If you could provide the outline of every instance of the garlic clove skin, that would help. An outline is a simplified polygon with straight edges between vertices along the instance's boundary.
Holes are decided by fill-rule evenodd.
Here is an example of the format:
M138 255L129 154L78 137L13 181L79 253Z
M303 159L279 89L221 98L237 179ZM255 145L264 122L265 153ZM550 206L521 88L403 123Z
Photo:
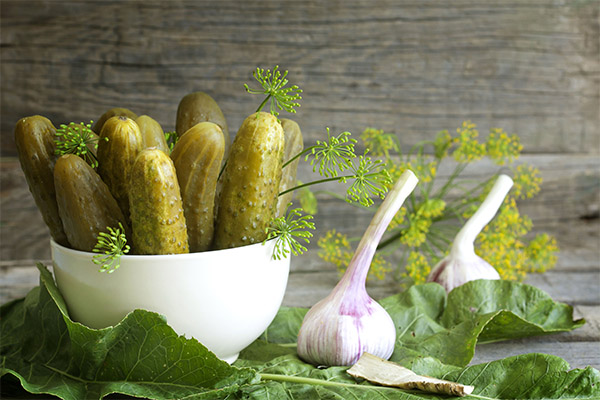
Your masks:
M342 296L337 296L333 293L313 306L306 315L298 336L298 354L305 361L314 365L337 366L349 366L355 364L363 353L367 352L387 360L391 355L394 349L396 334L395 326L391 318L381 305L371 298L366 292L349 302L344 300Z
M428 278L427 282L435 282L443 286L447 293L453 289L471 280L484 279L496 280L501 279L499 274L494 267L475 254L474 256L467 260L454 258L450 256L446 257L437 264L431 272Z

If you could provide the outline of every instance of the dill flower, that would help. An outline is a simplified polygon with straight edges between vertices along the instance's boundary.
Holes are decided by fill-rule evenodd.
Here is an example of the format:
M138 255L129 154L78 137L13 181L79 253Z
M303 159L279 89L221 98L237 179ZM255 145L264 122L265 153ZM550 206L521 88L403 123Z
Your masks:
M508 134L499 128L492 128L486 144L487 155L498 165L503 165L506 163L511 163L518 158L523 147L520 142L520 138L516 135L508 136Z
M432 223L431 219L424 216L420 213L411 213L409 216L409 226L405 229L404 234L400 239L401 243L402 243L410 247L418 247L425 242L427 238L427 234Z
M396 214L388 226L388 230L394 229L395 228L403 224L404 223L407 212L407 211L406 207L401 207L399 211Z
M449 150L453 143L452 138L448 130L445 130L438 132L435 139L433 144L434 148L434 154L437 159L441 159L445 158L448 154Z
M366 148L375 156L385 156L386 159L389 158L390 151L399 151L399 147L397 143L395 135L386 133L384 131L373 128L366 128L360 136Z
M470 121L464 121L461 127L457 129L458 136L455 140L457 147L453 152L453 156L456 161L460 163L470 163L479 160L485 156L486 152L485 144L477 142L478 132L475 124Z
M420 182L425 183L430 182L434 179L437 172L438 160L433 160L429 162L425 162L422 157L418 157L418 158L412 161L401 162L397 171L400 172L398 176L403 172L408 169L414 172L418 178Z
M477 253L481 257L496 269L500 275L502 279L515 280L519 281L523 280L527 271L527 256L524 243L519 239L528 233L532 227L532 222L528 217L520 215L514 198L508 198L503 205L494 219L480 234L477 239Z
M515 197L520 199L531 198L539 193L542 180L538 169L526 164L522 164L513 169L513 175L514 187L513 192Z
M411 251L408 257L406 264L405 271L401 275L401 277L410 281L414 284L421 284L425 283L431 271L431 267L426 257L421 253L415 251Z
M539 234L531 241L529 243L525 249L525 252L527 256L526 268L528 272L544 272L551 267L557 262L557 256L556 254L559 250L556 239L545 233L543 234Z
M329 231L322 237L318 240L317 244L320 248L318 255L325 261L334 264L340 274L344 273L354 254L346 234L339 233L334 229ZM377 252L373 259L368 273L367 280L377 279L382 280L387 273L391 271L391 266L387 260Z
M350 244L347 238L347 235L340 233L334 229L326 232L327 233L318 240L317 244L320 249L318 253L319 257L325 261L333 264L339 268L349 263L350 259L348 258L348 254L352 255Z
M429 218L434 218L438 217L442 215L445 209L446 204L445 201L439 198L433 198L425 201L419 209L419 211L424 217Z

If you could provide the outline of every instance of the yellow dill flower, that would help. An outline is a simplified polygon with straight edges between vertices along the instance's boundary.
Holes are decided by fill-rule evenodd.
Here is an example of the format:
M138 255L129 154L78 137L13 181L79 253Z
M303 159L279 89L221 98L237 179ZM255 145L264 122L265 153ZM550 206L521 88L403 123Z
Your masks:
M435 176L437 172L437 167L438 163L435 159L429 162L426 162L420 157L414 160L406 162L400 162L392 177L392 181L396 183L396 180L405 170L410 169L417 177L421 183L426 183L431 181ZM390 172L389 168L387 172Z
M326 232L326 234L318 240L317 244L320 249L318 253L319 257L325 261L333 264L338 267L347 266L351 257L351 247L346 235L339 233L334 229ZM348 253L350 253L350 258L348 258Z
M485 144L477 142L478 132L475 124L470 121L464 121L461 127L457 129L458 136L455 140L457 147L453 152L453 156L456 161L460 163L467 163L479 160L485 155Z
M442 199L438 198L433 198L426 201L419 207L419 211L424 217L429 218L434 218L442 215L445 209L446 203Z
M548 268L552 268L557 262L557 253L559 250L556 239L545 233L543 234L539 234L531 241L529 243L525 249L525 252L527 256L527 272L545 272Z
M498 271L501 279L517 281L522 281L526 275L526 270L527 254L523 251L524 247L522 242L517 240L513 240L499 244L497 243L492 246L481 246L479 252L483 253L483 258Z
M414 284L420 284L425 283L431 271L431 267L427 259L424 255L420 253L415 251L411 251L408 257L406 265L405 270L401 275L402 278L410 280Z
M335 265L340 274L344 273L354 254L350 245L347 235L340 233L334 229L327 232L324 236L319 239L317 243L320 248L318 253L319 257L325 261ZM388 261L380 254L376 253L373 259L367 276L367 280L376 279L383 280L385 276L392 268Z
M442 131L438 132L434 141L434 154L436 158L441 159L445 158L448 154L448 152L453 142L452 138L450 134L446 129Z
M392 270L391 264L379 253L375 253L369 269L367 277L367 281L370 281L374 279L381 280L385 278L386 274Z
M400 239L401 243L402 243L410 247L417 247L423 244L426 240L427 234L432 223L431 219L425 217L418 212L416 213L411 213L409 217L409 221L410 223L408 227L404 232Z
M490 128L490 134L485 145L486 147L487 154L497 165L504 165L506 162L511 163L518 158L523 147L520 142L520 138L516 135L510 136L500 128Z
M515 197L521 199L530 198L539 193L542 180L538 169L526 164L522 164L513 169L513 177L514 185L512 190Z
M401 225L405 221L405 217L407 213L407 209L403 205L400 209L395 215L392 220L388 226L388 230L393 229Z
M375 156L384 156L388 159L390 150L399 151L399 148L393 134L384 133L384 131L372 128L366 128L361 135L361 139L368 150Z

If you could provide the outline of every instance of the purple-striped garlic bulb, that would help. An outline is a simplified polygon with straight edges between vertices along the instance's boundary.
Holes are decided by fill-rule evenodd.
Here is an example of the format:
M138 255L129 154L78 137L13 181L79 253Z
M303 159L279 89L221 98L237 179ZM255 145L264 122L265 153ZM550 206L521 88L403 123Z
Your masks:
M391 355L395 345L396 331L393 321L387 312L367 294L365 284L371 262L381 238L395 214L416 186L418 180L412 171L407 170L402 174L377 211L364 234L344 275L330 294L312 307L305 316L298 337L298 355L304 360L315 365L334 366L344 366L353 365L365 351L387 360Z

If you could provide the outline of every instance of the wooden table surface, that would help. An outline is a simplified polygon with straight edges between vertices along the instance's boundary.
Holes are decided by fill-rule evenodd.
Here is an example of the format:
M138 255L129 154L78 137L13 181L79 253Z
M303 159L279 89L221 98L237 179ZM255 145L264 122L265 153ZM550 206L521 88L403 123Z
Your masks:
M600 369L600 288L599 233L600 223L596 220L589 222L582 220L575 224L565 224L546 231L556 234L561 242L561 251L557 267L543 274L530 275L526 281L550 294L553 299L570 304L574 307L575 318L585 318L587 322L582 328L569 332L540 337L481 345L477 347L473 363L489 361L512 355L531 352L541 352L561 356L573 367L584 367L590 365ZM18 163L14 160L4 160L0 163L3 186L0 199L1 221L0 302L4 303L13 299L23 297L32 288L38 285L39 276L35 263L39 261L51 267L48 232L28 190ZM297 306L308 307L327 295L340 278L335 268L326 264L317 257L317 251L312 245L307 254L292 259L292 268L283 304L287 306ZM368 283L369 294L376 299L395 294L402 289L391 280ZM365 228L369 220L359 215L349 223L357 225L357 232ZM317 224L326 226L328 220L336 216L316 217ZM333 210L333 206L322 204L322 208Z
M369 126L396 134L404 150L444 129L452 131L464 120L473 120L483 135L494 126L519 135L525 151L519 160L538 168L544 181L541 193L530 201L519 202L519 210L533 220L535 233L548 232L556 237L561 249L557 267L542 275L532 275L525 281L574 306L576 318L586 318L587 324L574 332L478 346L473 363L528 352L545 352L565 358L573 367L600 366L600 53L600 2L587 0L571 1L540 0L525 2L462 0L451 4L443 0L420 1L374 0L317 1L157 0L130 1L4 0L0 2L1 33L0 208L0 302L24 296L39 281L35 261L50 264L49 235L27 188L17 161L12 129L20 117L42 113L57 124L93 120L112 107L127 107L139 114L151 115L167 130L173 130L177 104L185 94L198 90L209 92L221 106L232 133L257 105L258 97L249 95L242 89L256 67L271 68L277 64L290 71L290 80L304 89L302 106L292 118L300 124L306 144L323 138L326 126L335 134L348 129L356 135ZM294 258L284 305L308 307L327 294L339 279L336 270L318 259L314 240L305 256ZM370 213L354 210L350 219L347 207L332 199L321 197L316 221L319 235L333 228L352 236L360 236L370 220ZM368 291L376 299L402 290L392 281L369 283ZM464 177L480 179L495 170L483 161L465 170ZM299 170L300 180L310 176L310 167Z

